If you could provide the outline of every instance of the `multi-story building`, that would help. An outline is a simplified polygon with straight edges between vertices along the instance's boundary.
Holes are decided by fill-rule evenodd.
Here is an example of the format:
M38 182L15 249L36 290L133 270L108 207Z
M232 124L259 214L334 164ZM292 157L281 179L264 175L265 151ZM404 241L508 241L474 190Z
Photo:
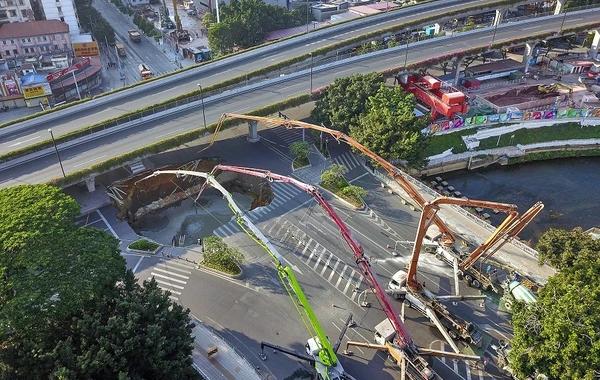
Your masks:
M0 25L7 23L15 22L19 22L34 21L35 19L30 0L0 0Z
M72 0L39 0L46 20L59 20L68 24L69 26L69 31L72 37L80 34L78 17L76 13L76 9ZM12 0L15 1L19 0Z
M21 62L28 58L52 55L72 52L71 36L69 34L69 24L56 20L42 20L38 21L13 23L5 24L0 27L0 57L8 61L16 61Z

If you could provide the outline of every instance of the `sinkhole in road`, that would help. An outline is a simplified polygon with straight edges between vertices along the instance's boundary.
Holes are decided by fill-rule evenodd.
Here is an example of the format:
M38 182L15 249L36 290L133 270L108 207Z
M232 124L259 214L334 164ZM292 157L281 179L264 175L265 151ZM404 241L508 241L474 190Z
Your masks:
M187 246L197 244L198 239L213 235L213 231L225 224L229 223L234 216L226 201L220 194L216 194L211 190L196 201L194 197L187 198L178 203L163 209L158 212L144 215L140 219L137 224L140 234L162 244L169 246L174 242L179 246ZM250 208L252 201L251 197L237 193L231 193L237 204L244 211Z

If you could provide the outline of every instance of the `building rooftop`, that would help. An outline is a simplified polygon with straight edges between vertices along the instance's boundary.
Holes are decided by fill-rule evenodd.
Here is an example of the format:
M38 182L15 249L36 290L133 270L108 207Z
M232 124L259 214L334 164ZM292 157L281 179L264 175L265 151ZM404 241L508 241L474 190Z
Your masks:
M0 26L0 39L28 37L59 33L69 33L69 26L67 23L56 20L41 20L39 21L35 21L19 23L10 23Z
M482 64L470 66L464 70L474 75L478 75L480 73L494 73L512 70L523 68L524 64L518 62L512 59L503 59L505 60L500 60Z

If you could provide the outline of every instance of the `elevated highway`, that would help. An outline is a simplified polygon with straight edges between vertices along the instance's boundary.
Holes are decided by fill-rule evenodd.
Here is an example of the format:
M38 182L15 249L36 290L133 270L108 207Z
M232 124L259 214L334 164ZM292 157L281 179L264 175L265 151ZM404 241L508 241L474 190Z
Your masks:
M67 143L60 147L61 155L67 174L133 150L202 126L202 111L198 103L197 107L191 106L177 113L166 115L155 120L146 122L125 130L113 131L109 134L78 145ZM277 84L269 86L213 103L210 99L206 99L206 114L207 122L215 122L223 112L243 113L309 91L309 78L307 72L306 75ZM25 161L7 168L5 164L0 165L0 185L5 187L23 183L42 183L62 175L53 150L44 155L38 154L32 155ZM408 63L421 61L441 55L478 47L487 46L492 38L495 28L485 28L449 38L428 40L421 45L409 49ZM353 64L347 64L342 67L313 73L313 86L316 88L330 83L337 78L359 73L378 71L397 66L403 66L405 51L401 49L382 56L372 57ZM519 38L525 33L532 35L557 31L564 16L560 15L538 20L530 20L512 24L508 27L498 28L496 35L496 42L508 41ZM574 14L568 14L563 27L569 28L598 22L597 8ZM102 113L94 116L80 116L81 120L73 122L80 126L104 119ZM8 142L3 138L3 146L19 143L24 137L15 136ZM119 111L120 105L113 108Z
M59 136L92 124L124 114L198 89L197 84L207 86L222 82L227 79L240 76L261 68L282 62L291 58L307 54L315 50L341 41L400 24L431 17L439 17L441 21L448 13L470 7L477 7L479 12L496 9L491 4L498 0L444 0L411 7L370 17L312 32L306 35L259 48L245 53L208 64L204 66L122 92L110 95L78 106L78 112L74 114L66 110L44 116L0 130L0 154L24 147L47 139L47 129L52 128L55 136ZM524 0L523 3L533 2L530 0ZM319 64L317 56L315 65Z

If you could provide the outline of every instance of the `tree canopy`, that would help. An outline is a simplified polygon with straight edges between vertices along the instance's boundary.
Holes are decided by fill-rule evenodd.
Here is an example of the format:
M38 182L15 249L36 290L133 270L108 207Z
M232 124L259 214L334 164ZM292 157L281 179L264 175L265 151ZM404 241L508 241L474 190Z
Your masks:
M422 166L426 161L425 150L429 140L427 135L420 133L428 124L428 118L416 118L414 114L416 103L414 96L405 92L401 87L390 88L381 84L376 94L368 98L365 112L359 116L357 125L350 125L350 135L360 143L377 154L387 159L398 159L407 161L409 166L418 167Z
M77 226L74 221L80 210L78 203L57 188L45 185L27 185L0 190L0 269L2 274L0 300L0 379L37 379L48 378L71 379L94 378L102 379L199 378L192 369L189 357L192 349L191 327L188 311L172 303L154 282L139 285L131 272L125 272L125 262L118 249L118 240L99 229Z
M343 132L349 135L350 125L358 125L358 117L366 110L368 98L376 94L380 87L384 82L383 74L374 72L369 74L358 74L346 77L336 79L331 85L326 88L322 97L316 102L315 107L311 113L312 119L318 123L322 123L326 126Z
M513 311L512 323L514 331L510 356L512 368L520 378L538 373L546 375L550 379L593 380L600 372L600 294L600 286L598 279L600 272L600 251L597 246L589 246L588 237L582 234L565 231L550 230L540 238L541 247L551 246L552 257L558 257L561 269L558 274L550 278L547 285L540 291L537 303L527 305L518 303ZM564 257L553 254L559 252L562 244L570 253ZM581 253L586 250L590 252Z
M571 267L580 262L584 262L594 260L599 260L600 244L600 240L593 240L590 235L584 234L581 229L577 229L570 231L555 229L550 229L541 236L536 247L539 254L538 260L541 264L547 261L551 265L560 270Z
M262 43L266 32L302 25L306 22L306 14L300 10L306 10L305 6L291 11L284 7L267 4L261 0L231 0L229 4L219 3L220 23L210 25L208 38L211 49L222 54L231 52L234 46L249 47Z

